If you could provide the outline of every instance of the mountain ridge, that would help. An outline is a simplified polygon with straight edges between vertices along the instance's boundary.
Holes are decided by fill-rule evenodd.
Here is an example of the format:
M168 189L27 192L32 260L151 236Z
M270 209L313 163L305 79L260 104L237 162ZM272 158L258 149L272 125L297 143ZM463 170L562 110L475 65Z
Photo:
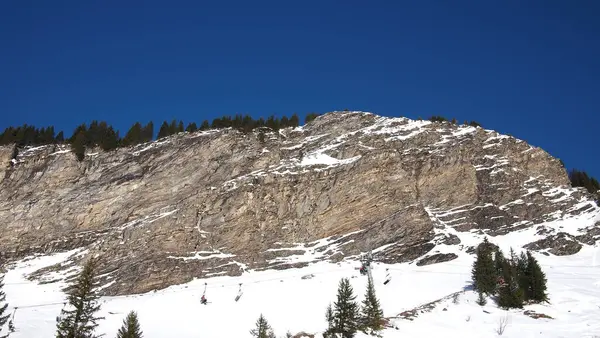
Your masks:
M444 248L462 245L453 231L486 233L491 236L535 227L538 243L531 248L549 254L570 254L598 240L598 208L584 188L572 188L560 161L521 140L478 127L383 117L363 112L333 112L320 116L306 126L273 131L262 127L247 135L232 129L186 132L148 143L109 152L89 149L83 162L78 162L67 146L44 146L21 150L13 161L11 147L0 148L1 183L0 214L5 220L0 237L0 249L11 260L37 253L85 248L90 253L101 253L106 295L117 295L144 292L186 282L194 278L241 274L251 270L296 268L320 260L336 261L355 258L371 249L377 261L390 263L412 261L425 263L451 258L458 253ZM558 219L587 218L570 229L555 229L544 224ZM466 253L472 248L463 247L458 251ZM67 269L73 266L60 266L53 269Z

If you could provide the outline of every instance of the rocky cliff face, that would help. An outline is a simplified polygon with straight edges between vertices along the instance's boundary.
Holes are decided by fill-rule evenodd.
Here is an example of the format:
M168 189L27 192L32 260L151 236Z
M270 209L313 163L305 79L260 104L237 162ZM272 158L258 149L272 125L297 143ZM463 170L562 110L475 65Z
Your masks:
M592 220L599 212L593 201L582 189L572 189L560 161L522 141L480 128L380 116L357 112L333 112L320 117L306 126L274 132L259 129L247 135L231 129L181 134L150 143L108 153L91 151L80 163L66 146L47 146L20 150L18 157L12 161L13 147L0 148L0 249L9 260L35 253L81 248L101 255L106 294L114 295L144 292L191 280L224 274L239 275L245 270L302 266L316 260L341 260L372 250L377 260L391 263L417 260L423 264L453 257L446 254L429 252L437 245L456 245L467 251L452 231L478 231L494 236L533 226L547 240L532 243L531 249L560 253L552 244L561 231L545 225L554 220L585 215ZM571 236L567 240L593 245L600 235L595 225L579 230L581 237Z

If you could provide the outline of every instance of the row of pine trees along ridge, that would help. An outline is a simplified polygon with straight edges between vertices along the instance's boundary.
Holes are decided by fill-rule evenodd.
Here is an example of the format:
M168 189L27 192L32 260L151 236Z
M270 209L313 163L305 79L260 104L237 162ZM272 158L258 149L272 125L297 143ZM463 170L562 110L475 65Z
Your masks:
M489 242L487 236L477 248L477 255L472 270L472 277L474 289L479 293L478 303L484 306L486 302L485 295L493 296L499 307L506 308L523 308L524 303L539 303L548 301L546 278L539 264L530 251L523 252L518 256L511 248L509 257L505 257L502 251L496 246Z
M92 121L89 125L83 124L76 127L71 137L66 138L61 130L57 135L53 126L45 128L37 128L27 124L17 127L8 127L0 135L0 145L15 144L14 159L18 153L17 148L21 147L68 143L72 146L74 152L79 160L83 160L86 148L99 147L106 152L122 147L132 146L153 140L154 126L152 120L143 126L139 121L134 124L122 138L118 131L105 121ZM257 128L266 127L276 131L283 128L300 126L300 119L296 113L290 117L284 116L280 118L273 115L267 118L254 119L249 115L242 115L238 114L233 117L227 116L216 118L211 123L205 119L199 126L194 122L184 125L183 121L172 120L171 122L164 121L158 130L157 139L183 132L194 132L200 130L232 128L247 133ZM305 124L314 120L319 115L315 113L308 113L305 118Z

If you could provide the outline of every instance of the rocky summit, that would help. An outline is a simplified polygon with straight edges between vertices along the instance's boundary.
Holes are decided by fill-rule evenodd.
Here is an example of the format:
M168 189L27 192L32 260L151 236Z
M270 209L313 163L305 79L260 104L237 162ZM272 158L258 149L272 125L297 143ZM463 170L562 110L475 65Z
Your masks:
M477 232L493 236L533 228L537 236L525 247L551 255L568 255L578 252L583 245L594 245L600 237L599 209L584 188L572 188L563 164L543 150L518 139L478 127L441 122L417 121L404 118L389 118L361 112L330 112L301 127L283 129L276 132L263 127L248 133L227 129L182 133L145 144L108 152L90 149L80 163L66 144L20 149L15 159L13 146L0 148L0 249L4 260L12 261L36 254L81 249L78 262L54 266L49 269L78 270L76 265L91 254L100 256L104 295L141 293L210 276L239 275L246 271L300 267L318 260L341 261L371 251L375 260L388 263L413 261L420 266L456 258L449 248L473 253L473 247L460 242L456 232ZM576 223L570 234L548 224L558 219L587 219Z

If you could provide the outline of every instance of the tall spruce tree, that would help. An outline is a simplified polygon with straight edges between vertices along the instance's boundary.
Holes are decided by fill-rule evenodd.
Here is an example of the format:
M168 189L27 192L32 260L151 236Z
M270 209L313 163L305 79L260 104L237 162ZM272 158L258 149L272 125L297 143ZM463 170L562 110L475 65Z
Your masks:
M124 320L122 326L119 330L117 334L117 338L143 338L143 333L141 330L137 316L137 314L133 311L131 311Z
M201 124L200 126L200 130L206 130L210 129L210 124L208 120L204 120Z
M527 289L525 289L525 293L528 299L538 302L543 302L548 300L547 289L547 281L545 275L536 259L533 257L532 253L528 251L526 255L527 259L527 265L525 274L528 281L527 285Z
M344 338L353 338L358 328L358 306L355 301L356 297L353 293L353 289L348 278L343 278L339 283L337 296L337 300L334 304L334 328L333 333L340 334Z
M503 274L502 269L506 260L502 251L498 246L495 250L494 255L494 262L496 270L496 275L500 278Z
M104 318L94 316L101 309L98 302L99 296L97 293L98 282L96 277L97 259L91 258L85 265L77 279L68 292L68 308L61 311L61 315L57 319L57 329L56 338L93 338L100 337L94 333L97 326L97 321Z
M142 139L143 129L140 123L136 122L129 130L125 136L122 141L122 145L125 146L129 146L136 145L142 142Z
M516 271L517 284L522 291L523 289L523 299L526 301L530 299L529 295L527 291L529 288L529 284L530 282L528 276L528 260L526 254L522 251L517 261L515 272Z
M477 247L477 256L472 269L472 278L475 290L492 295L496 290L497 278L497 270L492 257L491 246L486 237L482 243Z
M165 121L164 121L161 126L158 133L157 138L158 139L169 136L170 134L170 128L169 124Z
M363 330L372 332L379 331L383 329L383 312L380 306L379 300L377 298L375 293L375 289L370 279L368 279L366 294L362 304L361 313L361 326Z
M3 285L4 287L3 280L4 276L0 274L0 338L6 338L10 335L11 331L7 324L11 315L7 312L8 304L6 301L6 296L3 290ZM5 331L6 335L2 335Z
M72 146L72 150L74 154L75 154L78 161L82 161L85 157L85 147L86 141L85 130L84 132L83 130L78 132L75 136L71 146Z
M523 308L523 292L519 286L516 279L516 269L510 266L510 261L507 261L503 270L503 282L498 291L498 295L497 300L498 306L508 309L509 308Z
M256 328L251 330L250 329L250 333L253 337L260 338L275 338L275 335L271 327L267 321L262 314L261 314L256 323Z

